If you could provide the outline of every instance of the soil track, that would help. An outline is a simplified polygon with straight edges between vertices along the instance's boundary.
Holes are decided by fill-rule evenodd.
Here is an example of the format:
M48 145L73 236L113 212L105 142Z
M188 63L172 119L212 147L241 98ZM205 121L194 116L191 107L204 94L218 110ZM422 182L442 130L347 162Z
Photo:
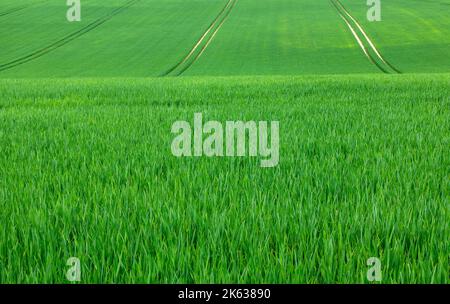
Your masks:
M361 25L349 12L342 4L339 0L330 0L330 1L337 11L340 16L344 21L349 28L352 34L363 51L365 55L369 60L373 64L384 73L390 73L390 69L396 73L402 73L397 69L384 58L381 53L376 47L372 40L368 35ZM356 29L352 26L352 22L362 35L363 39L360 38L358 34ZM370 48L366 47L363 41L364 38ZM374 56L371 54L370 49L374 54Z
M398 73L402 73L397 69L384 58L381 53L376 47L372 40L363 28L361 24L355 19L343 5L339 0L334 0L342 9L347 16L351 19L358 28L370 46L377 56L382 62L393 70Z
M216 35L227 19L236 4L237 0L229 0L213 21L211 24L187 55L178 63L168 70L161 74L161 77L168 76L176 70L182 66L181 70L174 74L174 76L179 76L183 73L196 62L210 44ZM214 28L215 29L206 41L206 42L199 52L192 61L189 61L193 56L199 47L205 40ZM186 64L183 68L183 64Z
M373 64L384 73L390 73L382 67L373 57L361 39L358 35L356 31L353 27L349 21L341 12L339 8L336 3L332 0L331 1L332 5L335 7L339 15L347 25L355 39L365 55L372 64Z
M47 0L42 1L37 3L34 3L26 5L19 6L14 8L12 8L3 12L0 12L0 17L12 14L16 12L20 11L33 6L47 2L49 1Z
M58 48L59 48L72 41L93 30L106 22L111 19L116 15L120 13L140 1L141 0L131 0L122 6L115 9L107 15L104 16L94 21L81 29L70 34L49 45L30 54L16 59L4 64L0 64L0 72L23 64L43 56L48 53Z
M18 7L2 12L0 12L0 17L8 15L18 11L20 11L27 8L32 5L28 5L24 6Z
M235 0L232 5L230 9L226 14L224 18L213 33L201 50L199 54L194 58L194 60L183 69L181 70L177 76L179 76L183 73L197 61L202 55L213 40L218 32L221 28L225 22L228 18L231 12L236 4L238 0Z

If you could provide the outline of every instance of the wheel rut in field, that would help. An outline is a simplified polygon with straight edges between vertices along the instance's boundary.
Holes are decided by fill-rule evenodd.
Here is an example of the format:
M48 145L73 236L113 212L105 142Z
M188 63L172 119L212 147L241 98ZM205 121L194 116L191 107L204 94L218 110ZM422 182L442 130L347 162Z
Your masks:
M179 76L185 72L188 69L200 58L211 43L225 22L228 18L236 4L238 0L229 0L216 17L207 29L186 56L175 65L171 68L160 75L161 77L168 76Z
M329 0L337 11L339 15L344 21L368 60L384 73L396 73L400 74L401 72L396 68L388 61L384 57L381 53L377 48L372 40L362 26L349 12L343 5L339 0Z
M49 53L54 50L59 48L91 31L100 26L118 14L127 9L135 4L141 0L130 0L123 5L113 10L108 14L94 21L82 28L68 35L49 45L34 52L16 59L4 64L0 64L0 72L6 70L7 70L26 63L43 56Z
M31 6L32 5L26 5L22 6L14 8L1 12L0 13L0 17L1 17L12 14L13 13L23 10Z
M16 6L18 7L12 8L11 9L1 12L0 13L0 17L1 17L12 14L16 12L21 11L30 7L45 3L46 2L50 1L49 0L46 0L26 5Z

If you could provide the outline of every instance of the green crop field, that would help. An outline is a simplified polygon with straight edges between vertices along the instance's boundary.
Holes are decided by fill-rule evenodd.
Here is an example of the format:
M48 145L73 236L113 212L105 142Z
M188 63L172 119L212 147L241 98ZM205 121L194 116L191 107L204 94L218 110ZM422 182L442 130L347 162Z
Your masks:
M381 261L382 283L449 283L450 223L450 1L381 0L381 21L369 21L367 0L81 0L81 21L68 22L66 1L48 0L0 0L0 283L69 283L67 259L74 257L81 261L80 283L369 283L369 258ZM173 151L175 121L194 123L195 113L201 113L204 121L279 122L279 160L274 167L262 168L259 157L247 155L233 157L207 156L175 157Z

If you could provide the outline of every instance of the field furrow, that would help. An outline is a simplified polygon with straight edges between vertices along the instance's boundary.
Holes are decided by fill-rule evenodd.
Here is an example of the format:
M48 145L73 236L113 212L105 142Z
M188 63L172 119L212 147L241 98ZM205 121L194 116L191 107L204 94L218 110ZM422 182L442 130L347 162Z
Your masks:
M124 5L129 0L111 0L106 4L101 0L93 0L83 3L81 15L81 22L69 22L66 17L68 7L65 2L57 0L48 0L41 2L19 1L25 5L30 5L30 7L15 14L6 16L0 19L0 41L2 41L2 46L0 50L0 64L4 64L26 56L46 47L75 32L80 30L88 25L105 16L116 9Z
M389 73L372 55L369 50L366 46L364 42L364 38L361 38L358 33L356 29L352 26L352 21L348 19L348 16L344 15L344 14L341 10L336 1L332 0L330 0L331 4L336 8L337 12L348 28L352 34L354 36L355 40L360 47L363 52L363 53L371 63L375 65L381 72L385 73Z
M0 12L0 17L8 15L24 9L30 7L28 6L19 6L21 7L17 7L3 12Z
M353 43L353 36L342 26L336 26L339 22L340 18L327 1L266 0L266 1L247 0L238 2L234 11L215 38L214 43L206 49L194 66L185 72L185 75L245 75L284 74L327 74L351 72L356 73L376 73L378 69L364 58L359 58L359 47Z
M0 17L6 16L33 6L40 3L47 1L47 0L40 1L36 2L24 1L14 1L12 7L11 5L11 1L4 0L3 2L2 0L2 7L0 10Z
M208 28L202 35L200 38L186 56L179 62L168 70L164 72L161 76L167 76L179 67L188 61L195 52L197 49L207 37L209 33L213 30L216 25L220 20L221 16L223 15L233 2L233 0L229 0L226 4L221 10Z
M381 4L381 22L370 22L366 16L368 7L364 1L339 0L346 8L351 15L358 21L365 31L376 43L377 48L387 63L395 63L394 68L403 73L424 73L428 72L437 73L450 71L450 57L448 53L450 46L450 0L435 1L392 0Z
M63 46L68 43L95 29L103 24L124 10L130 7L136 3L141 0L130 0L122 6L114 10L107 15L100 18L91 23L77 31L72 33L53 43L45 47L25 56L16 59L4 64L0 64L0 72L23 64L43 56L56 49Z
M4 71L0 73L0 77L6 78L15 77L57 76L68 77L75 75L82 76L112 76L117 77L122 75L135 76L157 76L170 69L181 57L192 49L192 43L204 34L205 29L211 25L211 21L226 4L226 0L197 0L193 2L180 0L151 0L138 2L97 27L95 31L91 30L85 33L88 19L83 19L85 15L89 17L97 10L104 7L91 5L82 9L82 21L71 25L63 21L60 25L60 30L75 27L79 30L84 28L83 34L46 54L26 63ZM6 61L9 62L36 52L36 49ZM8 54L22 53L22 48L13 51L13 45L6 45L12 49ZM48 45L60 43L53 39ZM67 8L63 5L57 8L62 11ZM33 29L27 29L28 33L34 33ZM102 16L89 21L93 23ZM64 11L59 17L65 17ZM114 9L124 4L123 2Z
M363 36L364 39L369 46L369 48L365 47L365 52L370 60L372 62L377 65L377 67L384 72L388 72L389 69L396 73L402 73L392 65L388 60L384 58L380 51L377 48L372 40L361 25L349 12L343 5L339 0L330 0L336 8L341 16L344 18L346 16L351 20L345 19L351 28L350 22L352 22ZM373 52L375 56L368 54L369 49ZM376 62L375 57L382 62ZM353 33L355 31L352 29Z
M238 0L234 0L229 8L224 14L221 21L220 22L210 36L206 42L195 57L194 57L192 61L190 62L178 72L177 76L179 76L182 74L194 64L200 58L211 43L228 18L231 12L235 6Z

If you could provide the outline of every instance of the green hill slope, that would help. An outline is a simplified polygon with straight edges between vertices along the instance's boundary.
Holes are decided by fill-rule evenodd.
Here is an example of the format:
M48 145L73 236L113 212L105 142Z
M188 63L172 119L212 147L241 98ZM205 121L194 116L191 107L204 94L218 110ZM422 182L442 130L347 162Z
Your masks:
M200 75L272 75L295 74L334 74L395 72L384 64L378 52L395 67L402 72L450 72L450 59L447 55L450 44L450 14L448 9L450 1L444 0L439 2L394 0L382 6L382 22L368 22L366 16L368 8L362 1L314 0L297 1L293 0L157 0L143 1L137 0L91 1L82 4L82 22L69 23L65 19L67 5L55 0L43 1L20 1L16 2L6 1L1 7L0 12L12 12L0 17L0 39L2 46L0 57L0 77L68 77L123 76ZM347 9L350 17L332 3L338 3ZM364 37L358 26L371 38L372 46Z
M401 0L382 1L382 22L369 22L366 17L367 8L365 1L343 0L342 1L367 30L385 56L403 72L450 72L450 0L433 1Z
M0 61L0 70L4 64L24 57L36 51L44 50L44 54L5 71L0 72L0 76L7 77L59 77L82 76L156 76L176 62L191 46L223 4L221 0L204 0L192 1L172 0L130 1L115 1L115 5L100 5L104 1L94 1L87 5L82 5L82 21L70 23L65 20L66 6L52 0L41 5L38 10L30 9L19 18L11 16L7 19L0 19L1 39L7 47ZM82 35L71 36L68 41L47 52L45 48L81 29ZM123 7L123 9L104 22L90 26L93 21L101 20ZM23 24L16 33L2 30L6 28L14 28L15 21ZM26 19L38 24L30 27ZM23 41L24 46L18 45L16 41ZM41 20L43 16L48 16L48 21Z
M329 1L263 0L239 0L233 13L210 47L194 66L186 73L190 75L203 75L282 74L311 74L315 73L326 74L333 73L378 72L360 53L360 49L354 42L353 38L339 18Z

